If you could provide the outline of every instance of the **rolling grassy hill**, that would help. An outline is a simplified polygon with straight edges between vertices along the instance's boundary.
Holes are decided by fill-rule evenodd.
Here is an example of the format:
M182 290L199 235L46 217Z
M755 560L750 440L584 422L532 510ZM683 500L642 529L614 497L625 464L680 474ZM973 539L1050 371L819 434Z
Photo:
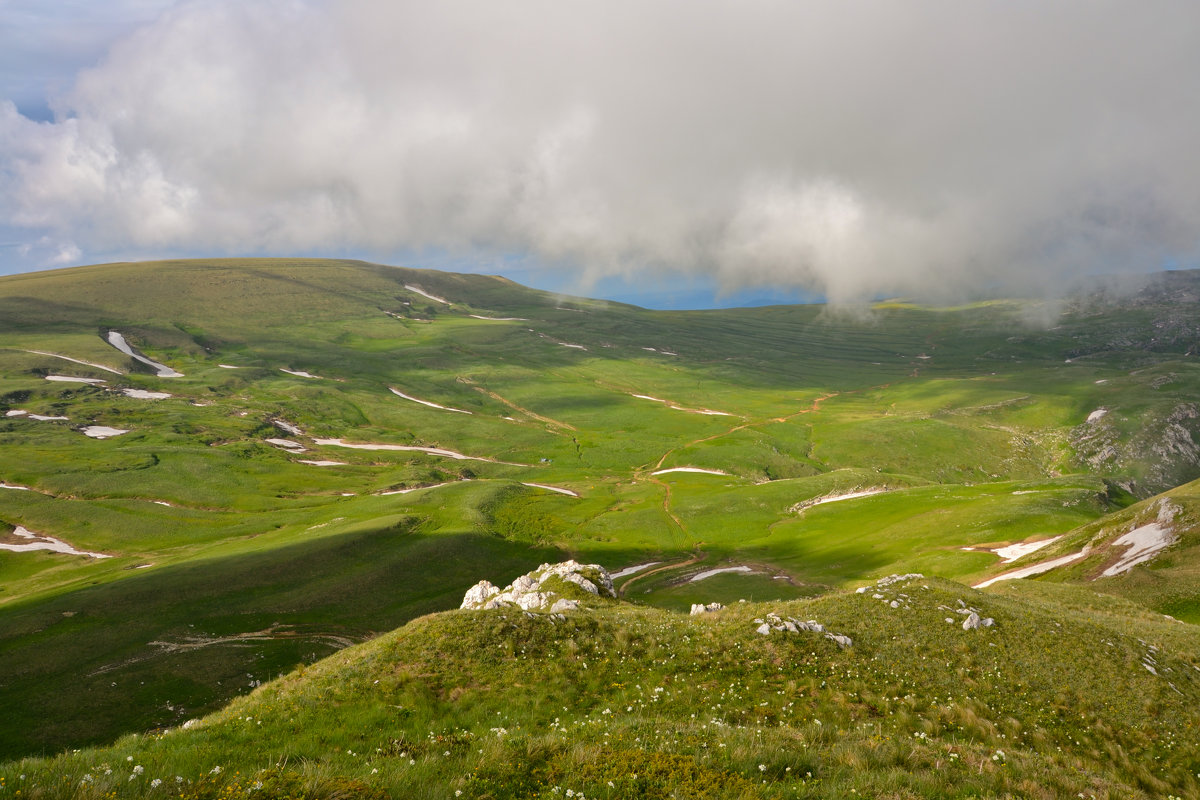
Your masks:
M918 572L967 585L1089 547L1088 554L1037 579L996 583L987 597L1057 618L1068 608L1126 634L1165 615L1200 623L1194 550L1194 479L1200 478L1195 350L1200 333L1196 274L1171 272L1128 297L1096 292L1070 300L1053 320L1035 303L991 301L941 310L887 302L854 317L811 306L672 313L537 292L498 278L333 261L217 260L104 265L0 279L0 543L21 546L50 536L82 553L0 551L0 755L11 758L106 742L124 733L177 726L278 675L384 633L426 614L456 606L462 592L481 577L501 583L541 562L569 556L615 569L655 563L617 579L626 601L605 624L671 627L669 613L699 601L834 604L848 621L859 598L842 592L894 573ZM1170 503L1171 548L1117 576L1102 575L1125 552L1115 539L1156 519ZM1189 784L1086 766L1140 792ZM148 360L183 374L170 378L108 343L116 330ZM995 549L1063 537L1008 564ZM126 432L102 439L92 425Z

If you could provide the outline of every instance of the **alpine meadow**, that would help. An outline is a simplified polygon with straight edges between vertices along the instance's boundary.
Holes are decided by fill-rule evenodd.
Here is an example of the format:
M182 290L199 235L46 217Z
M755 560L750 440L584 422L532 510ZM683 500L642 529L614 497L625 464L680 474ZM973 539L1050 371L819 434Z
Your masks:
M1160 272L1133 286L1098 280L1058 304L1016 298L937 308L895 299L848 312L819 305L666 312L533 290L502 278L321 259L221 259L111 264L0 276L0 798L848 798L1161 798L1200 795L1200 272Z

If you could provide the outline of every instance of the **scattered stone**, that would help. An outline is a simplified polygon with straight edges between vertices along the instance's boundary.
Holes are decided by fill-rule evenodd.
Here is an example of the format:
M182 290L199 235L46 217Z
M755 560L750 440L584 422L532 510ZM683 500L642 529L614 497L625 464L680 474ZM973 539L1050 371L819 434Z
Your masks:
M981 623L981 619L978 614L972 611L964 621L961 627L965 630L971 630L979 628Z
M766 620L756 619L754 623L760 623L756 629L756 633L766 636L770 635L772 631L791 633L810 632L820 634L834 642L843 648L853 646L852 638L830 632L820 623L814 620L802 621L790 617L785 619L774 613L766 614Z

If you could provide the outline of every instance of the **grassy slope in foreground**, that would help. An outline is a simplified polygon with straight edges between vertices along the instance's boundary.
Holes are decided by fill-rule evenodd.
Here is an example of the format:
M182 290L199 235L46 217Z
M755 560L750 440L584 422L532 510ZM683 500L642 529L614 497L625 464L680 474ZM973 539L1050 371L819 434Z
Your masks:
M434 614L265 685L188 729L124 738L112 747L6 765L0 796L45 797L153 797L164 789L184 798L362 796L429 798L565 797L567 789L594 798L631 797L1062 797L1137 798L1197 795L1200 636L1192 626L1132 617L1136 609L1096 598L1066 615L1057 605L977 592L946 581L918 578L868 590L780 604L740 604L700 618L612 602L556 618L512 610ZM845 650L814 632L757 634L754 628L770 613L817 621L855 641ZM964 631L959 601L995 619L995 627ZM1136 638L1121 628L1136 620Z

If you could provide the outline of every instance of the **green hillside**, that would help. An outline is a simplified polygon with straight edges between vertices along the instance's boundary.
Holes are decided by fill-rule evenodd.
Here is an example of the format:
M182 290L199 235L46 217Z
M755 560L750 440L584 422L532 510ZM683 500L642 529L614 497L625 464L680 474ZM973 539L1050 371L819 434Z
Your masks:
M158 734L127 736L109 748L9 764L2 772L9 796L29 797L412 797L786 798L1068 797L1133 798L1196 796L1200 714L1200 637L1193 626L1141 619L1137 637L1122 629L1137 613L1113 599L1065 613L1046 604L977 592L944 580L915 577L807 601L743 604L693 618L602 599L560 617L511 609L446 612L425 617L268 684L204 720ZM774 613L779 621L813 620L853 642L845 648L817 632L770 629ZM986 615L992 626L963 630L963 605Z
M1057 315L1033 302L993 301L937 310L894 301L851 315L815 306L668 312L537 292L500 278L337 261L219 260L105 265L0 278L0 545L68 548L0 552L0 759L110 743L120 735L174 728L266 683L255 697L312 690L291 670L347 649L308 673L327 674L352 653L380 653L431 625L453 639L464 615L408 621L457 606L464 590L482 577L501 584L540 563L570 557L629 572L616 580L627 606L591 612L598 642L661 633L686 651L689 625L712 625L710 649L732 647L738 624L680 619L691 603L749 601L727 617L791 608L853 622L861 597L844 592L895 573L923 572L933 591L953 593L1011 570L1082 551L1089 553L1036 579L997 582L971 603L1014 609L994 633L1014 647L1040 622L1078 613L1081 627L1151 640L1187 659L1192 624L1200 622L1192 480L1200 479L1197 274L1167 273L1130 297L1095 292L1069 300ZM1195 791L1180 775L1154 772L1142 733L1097 738L1061 786L1093 775L1114 794ZM812 758L827 765L839 731L851 731L864 691L890 697L860 658L902 658L881 631L833 660L851 659L858 676L822 714L837 722ZM1125 555L1116 538L1157 521L1171 503L1163 553L1113 576L1102 575ZM482 725L483 717L454 718L444 697L430 695L401 736ZM758 792L756 756L745 739L724 742L744 759L718 765L737 791ZM1108 730L1139 730L1174 710L1159 708L1097 718ZM955 646L923 692L985 662ZM546 686L574 720L594 686ZM1059 537L1044 548L1004 564L995 549ZM295 724L341 749L365 747L306 722ZM896 641L916 642L946 625L933 615ZM1033 794L992 776L975 793ZM932 705L899 722L906 747ZM1077 667L1070 679L1099 687L1111 676ZM498 709L517 701L505 680L492 680ZM281 744L242 767L245 776L286 751ZM386 780L407 797L420 782L391 772ZM463 782L425 765L442 794ZM147 360L132 359L108 341L117 331ZM543 646L556 657L569 640L554 635ZM1009 715L1028 728L1033 701ZM695 757L657 744L633 749ZM129 755L160 739L121 743ZM233 722L211 728L233 743ZM821 770L827 787L854 787ZM532 754L551 744L522 738Z

